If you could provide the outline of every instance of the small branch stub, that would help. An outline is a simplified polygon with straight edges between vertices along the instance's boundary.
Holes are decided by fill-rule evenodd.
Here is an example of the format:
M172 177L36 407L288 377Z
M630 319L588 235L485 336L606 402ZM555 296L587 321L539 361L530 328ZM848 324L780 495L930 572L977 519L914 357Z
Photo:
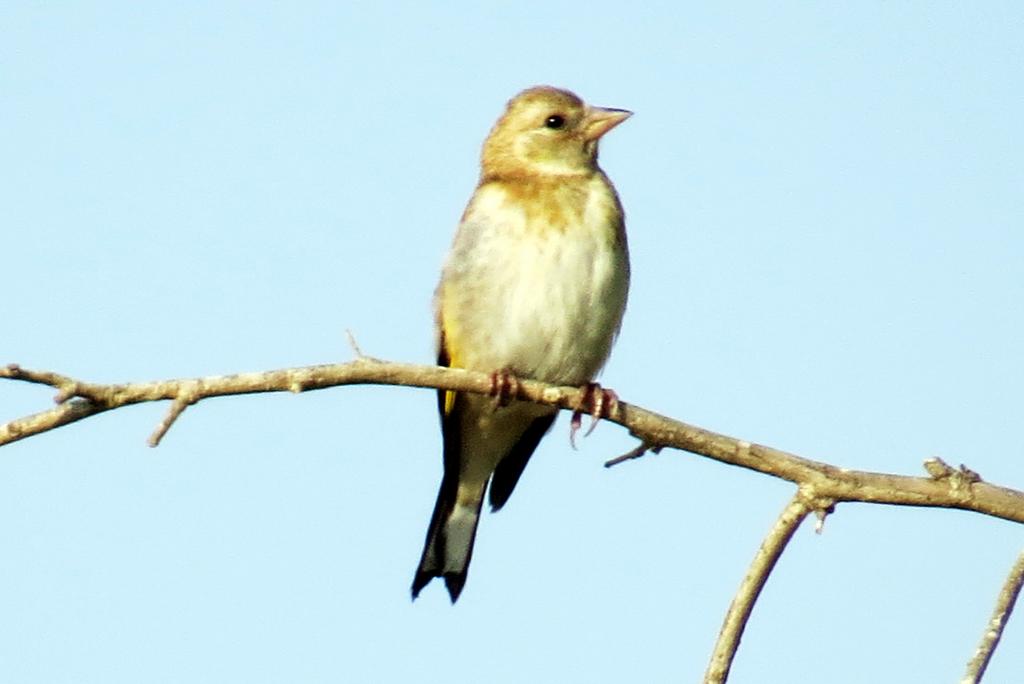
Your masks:
M642 442L638 446L626 453L609 460L604 463L604 468L610 468L630 460L634 460L643 456L649 451L652 453L657 454L661 451L662 447Z

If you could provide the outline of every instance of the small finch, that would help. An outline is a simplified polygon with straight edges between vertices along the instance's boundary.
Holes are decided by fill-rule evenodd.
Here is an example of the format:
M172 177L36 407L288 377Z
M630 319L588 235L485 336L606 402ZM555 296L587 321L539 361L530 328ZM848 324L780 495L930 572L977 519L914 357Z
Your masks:
M462 216L435 295L438 365L489 372L495 380L496 398L439 390L438 401L443 439L443 478L412 589L413 599L435 577L443 577L453 604L465 585L485 489L495 512L506 503L538 443L554 422L557 409L513 400L502 405L502 393L517 376L562 385L588 386L607 360L625 310L629 280L629 266L623 211L614 187L597 164L599 138L631 115L629 111L589 106L571 92L541 85L524 91L512 98L483 145L480 181Z

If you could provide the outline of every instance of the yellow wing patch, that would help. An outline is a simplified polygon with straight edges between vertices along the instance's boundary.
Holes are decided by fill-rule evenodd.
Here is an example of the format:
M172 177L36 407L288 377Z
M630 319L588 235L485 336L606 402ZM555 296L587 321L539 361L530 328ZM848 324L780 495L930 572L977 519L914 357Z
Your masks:
M461 368L460 355L456 350L453 341L458 338L457 329L451 317L445 316L447 309L444 305L445 294L448 287L442 286L440 301L439 323L441 327L439 356L442 364L452 368ZM449 416L454 408L457 392L448 389L444 396L443 415Z

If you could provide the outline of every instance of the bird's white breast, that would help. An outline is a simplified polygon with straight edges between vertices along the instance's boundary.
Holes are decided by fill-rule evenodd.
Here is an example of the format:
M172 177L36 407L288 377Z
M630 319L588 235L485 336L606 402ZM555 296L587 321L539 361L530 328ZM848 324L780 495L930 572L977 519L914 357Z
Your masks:
M471 203L457 235L438 291L440 316L454 365L488 371L507 369L520 376L567 384L581 384L593 378L606 360L623 315L628 287L628 259L624 241L618 234L618 215L610 189L599 174L586 187L583 211L563 226L536 225L537 219L499 187L482 187Z

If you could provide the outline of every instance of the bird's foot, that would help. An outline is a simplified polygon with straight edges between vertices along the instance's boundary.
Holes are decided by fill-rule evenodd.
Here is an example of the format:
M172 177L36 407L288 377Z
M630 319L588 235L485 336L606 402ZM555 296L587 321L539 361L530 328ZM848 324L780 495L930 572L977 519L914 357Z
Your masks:
M490 395L494 398L492 410L496 410L507 405L509 401L517 396L519 391L519 379L507 369L493 372L490 377Z
M582 425L582 417L584 413L589 414L592 418L592 423L588 430L584 433L584 437L589 436L602 418L607 418L617 409L619 400L617 394L612 390L604 389L597 383L590 382L581 389L583 393L579 404L573 412L570 425L570 442L573 448L576 449L575 436Z

